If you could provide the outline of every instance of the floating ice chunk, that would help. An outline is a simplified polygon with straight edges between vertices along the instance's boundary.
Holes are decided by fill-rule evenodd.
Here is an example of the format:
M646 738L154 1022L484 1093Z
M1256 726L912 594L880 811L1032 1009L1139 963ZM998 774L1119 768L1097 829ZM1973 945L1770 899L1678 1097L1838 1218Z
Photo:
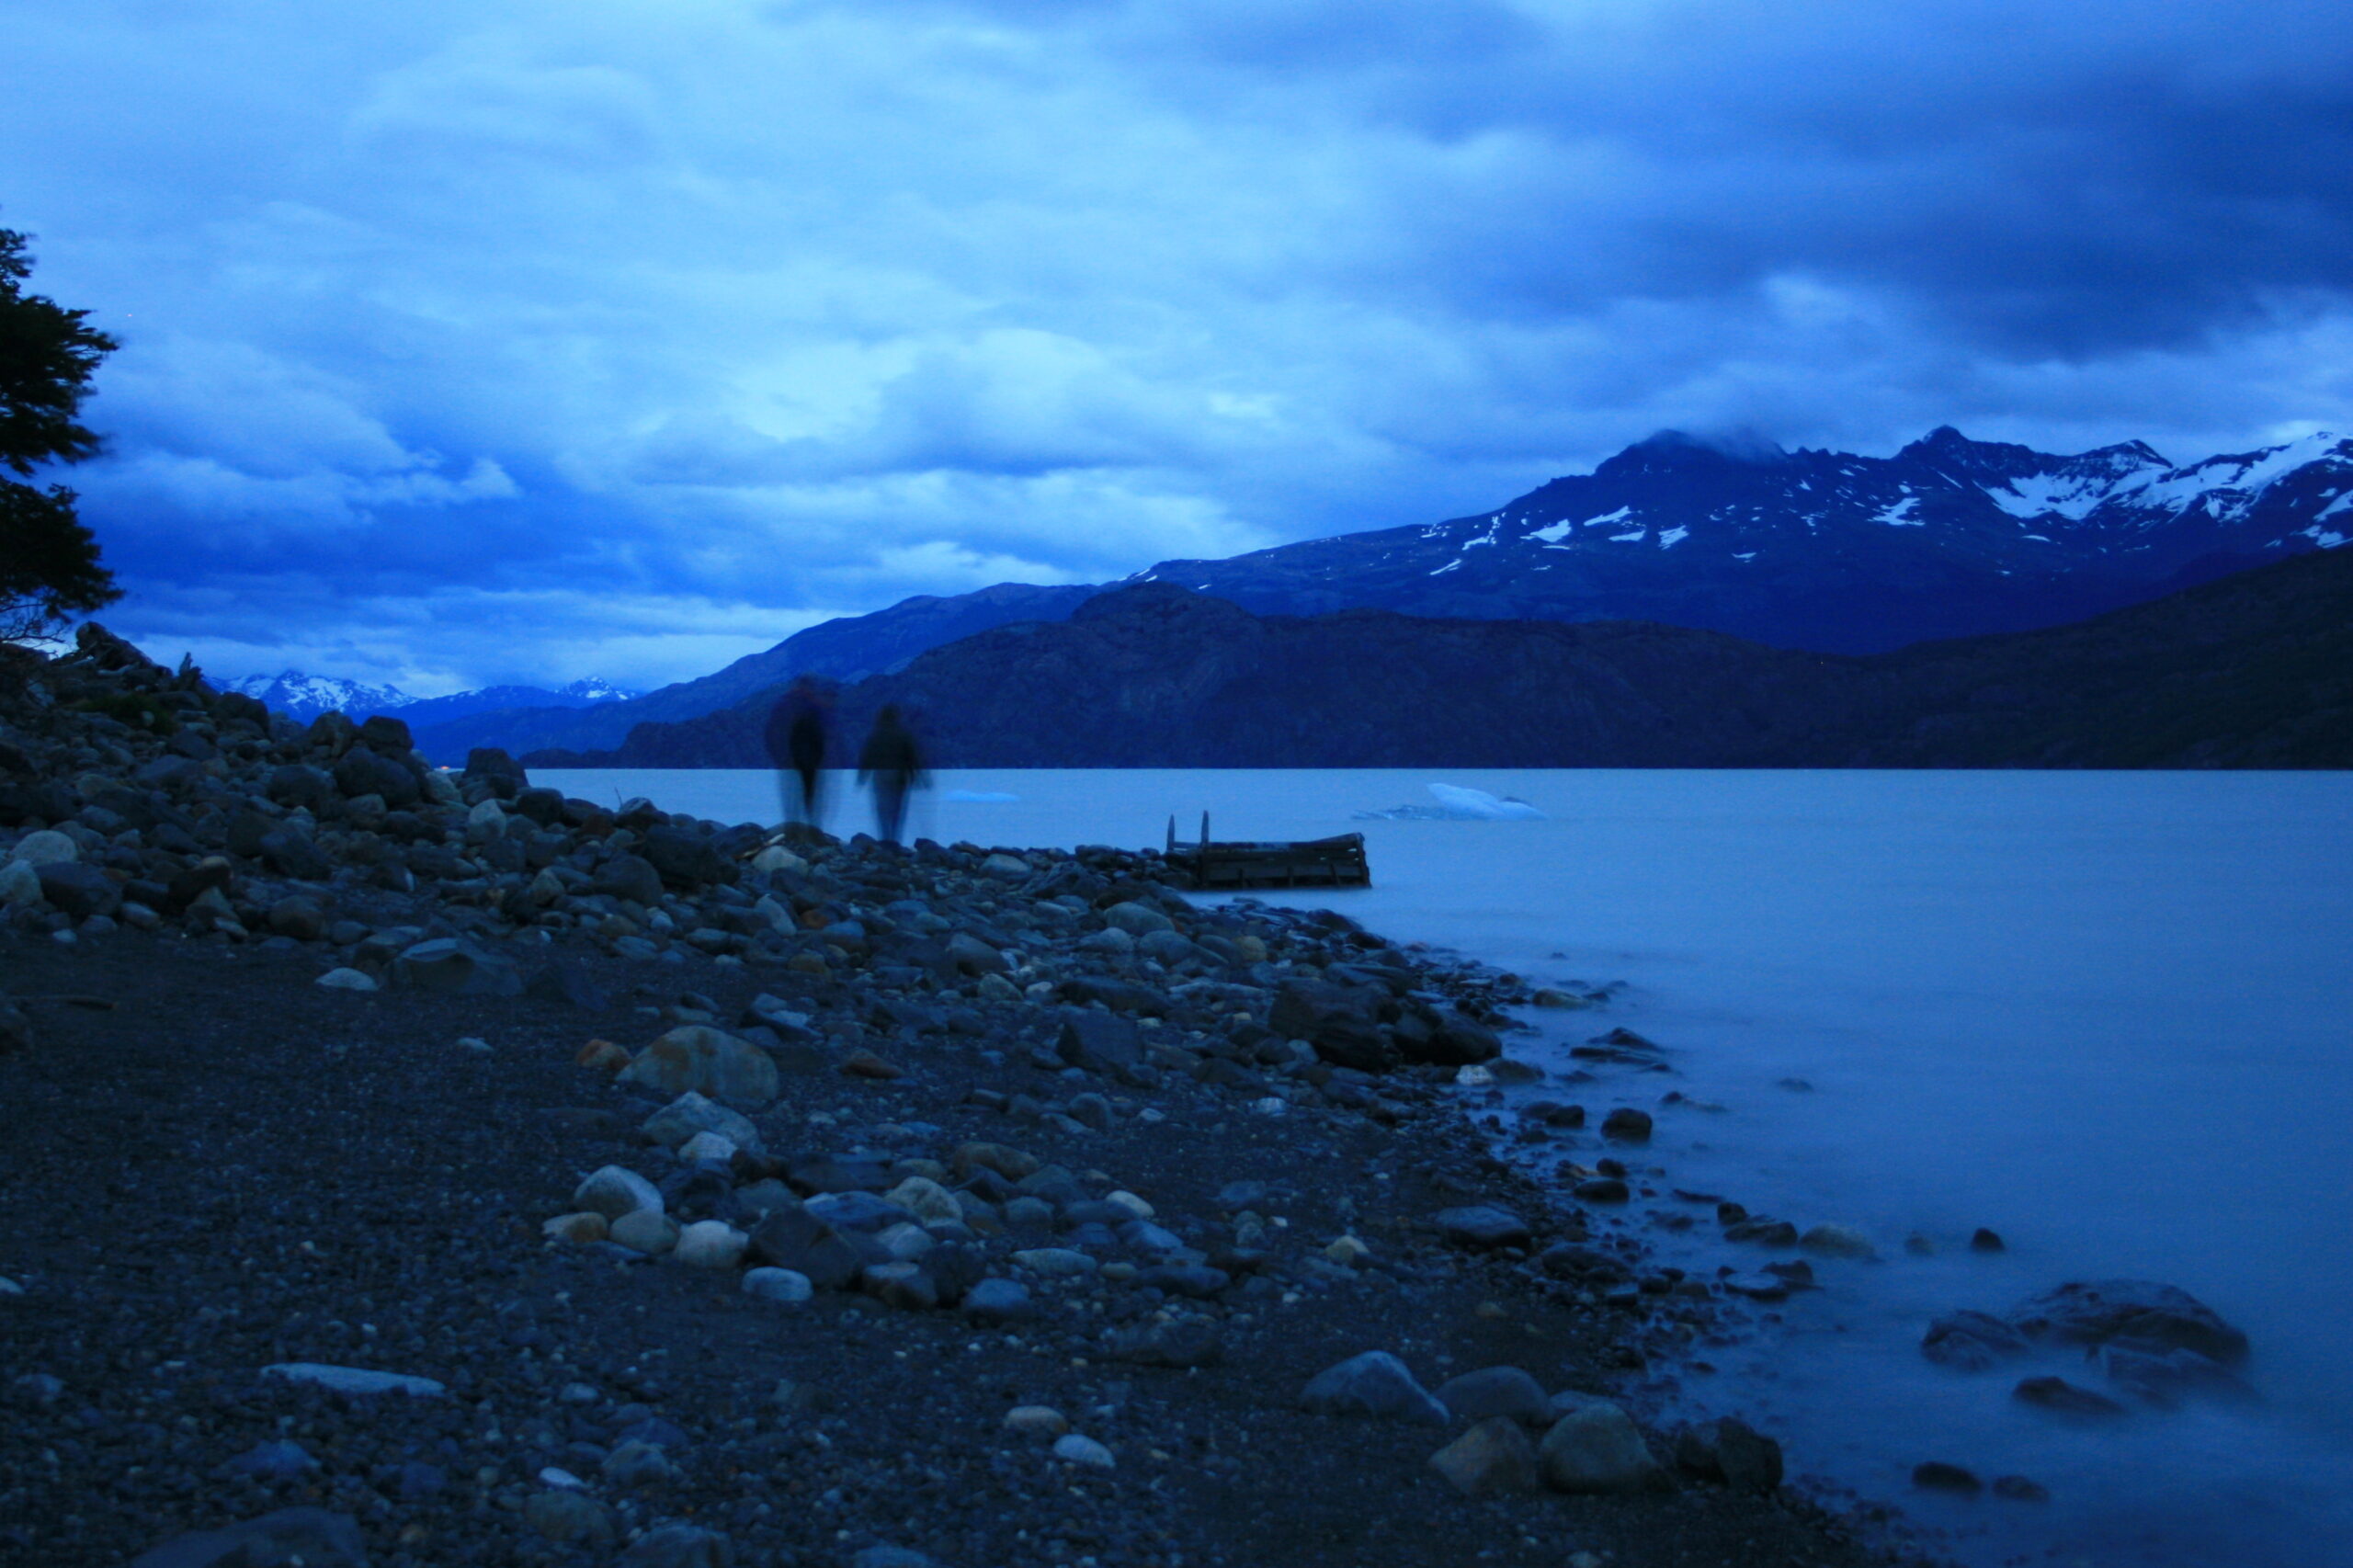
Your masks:
M1451 815L1475 820L1546 820L1546 814L1526 801L1512 797L1499 797L1479 790L1440 783L1430 783L1425 787Z
M1442 783L1431 783L1425 786L1438 802L1435 806L1409 804L1384 810L1354 812L1356 820L1489 821L1549 820L1546 813L1529 803L1513 797L1499 797L1479 790Z

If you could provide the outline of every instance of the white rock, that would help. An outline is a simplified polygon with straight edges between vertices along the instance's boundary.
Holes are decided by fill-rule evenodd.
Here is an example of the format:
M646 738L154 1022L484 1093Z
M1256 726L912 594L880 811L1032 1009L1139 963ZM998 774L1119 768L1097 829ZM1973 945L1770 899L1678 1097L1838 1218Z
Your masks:
M1482 1086L1492 1085L1495 1081L1495 1074L1487 1068L1477 1064L1465 1064L1458 1069L1454 1080L1459 1085L1465 1086Z
M555 1467L546 1467L538 1472L538 1480L543 1485L554 1490L585 1490L586 1483L570 1471Z
M314 983L317 986L358 992L374 992L380 988L378 980L362 971L347 966L334 969L319 976Z
M1095 1273L1099 1266L1095 1258L1076 1249L1049 1247L1017 1251L1011 1255L1015 1264L1043 1275L1061 1277Z
M475 1053L487 1054L493 1050L488 1041L479 1037L460 1037L455 1043L458 1048Z
M1001 853L992 853L983 859L979 869L981 874L1010 881L1025 880L1030 873L1032 869L1027 861L1016 856Z
M690 1089L648 1118L639 1130L649 1141L675 1149L703 1131L719 1133L738 1147L758 1151L761 1138L755 1125L747 1117Z
M478 844L504 835L507 818L506 812L496 800L482 801L468 812L466 820L466 835L470 841Z
M1141 1220L1152 1220L1155 1214L1154 1207L1146 1200L1132 1192L1123 1189L1117 1189L1107 1195L1105 1201L1124 1209L1135 1218Z
M728 1161L737 1153L738 1146L733 1140L717 1131L705 1131L697 1133L680 1145L677 1152L679 1159L684 1163L692 1164L706 1160Z
M892 1256L893 1261L913 1261L925 1256L937 1245L937 1240L919 1225L904 1221L886 1227L875 1238Z
M680 1236L681 1228L674 1219L658 1210L638 1209L611 1221L608 1234L612 1242L650 1256L659 1256L671 1250Z
M1058 1437L1051 1449L1055 1458L1073 1463L1105 1469L1115 1469L1116 1461L1112 1454L1103 1444L1081 1435L1074 1433Z
M780 932L791 933L799 927L790 909L770 894L763 894L753 906L754 913L768 923L771 927Z
M1026 1436L1059 1437L1069 1431L1069 1422L1059 1410L1050 1406L1033 1404L1013 1407L1002 1421L1005 1430Z
M679 1234L673 1248L677 1261L687 1266L723 1269L740 1266L748 1242L748 1235L722 1221L710 1220L689 1224Z
M291 1362L270 1364L262 1369L263 1375L278 1377L293 1381L313 1384L349 1395L369 1395L397 1392L414 1397L436 1397L446 1393L445 1384L427 1378L327 1364Z
M619 1165L608 1165L590 1175L574 1192L572 1201L576 1209L599 1212L610 1220L642 1210L661 1213L665 1202L658 1189L644 1176Z
M926 1222L943 1222L961 1221L963 1218L963 1210L950 1192L938 1182L926 1177L917 1176L907 1177L883 1196L886 1201L905 1209Z
M30 863L13 859L0 866L0 904L12 906L37 904L42 901L43 895L38 874Z
M33 867L46 864L78 861L79 848L69 835L52 829L42 829L27 835L8 854L7 860Z
M1269 1117L1281 1117L1287 1115L1290 1108L1289 1102L1279 1096L1268 1096L1252 1101L1250 1108L1255 1113Z
M25 1287L17 1280L5 1277L0 1277L0 1297L11 1297L21 1296L26 1293Z
M770 873L780 870L803 873L808 868L807 860L779 845L771 845L764 847L751 860L752 869L761 873Z
M757 1299L788 1305L805 1303L811 1300L813 1293L813 1286L807 1277L794 1270L777 1267L759 1267L747 1271L743 1278L743 1290Z

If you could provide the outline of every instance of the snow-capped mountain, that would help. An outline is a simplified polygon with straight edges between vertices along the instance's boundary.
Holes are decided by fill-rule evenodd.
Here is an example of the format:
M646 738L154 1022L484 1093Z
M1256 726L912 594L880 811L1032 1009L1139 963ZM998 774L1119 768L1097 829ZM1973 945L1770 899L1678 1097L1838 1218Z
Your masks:
M1928 639L2055 625L2307 549L2336 547L2353 536L2353 442L2326 434L2177 468L2140 441L2064 457L2010 444L1975 442L1944 426L1886 459L1756 445L1730 449L1668 431L1634 445L1585 474L1558 479L1489 513L1438 523L1309 541L1219 562L1166 562L1131 580L1166 580L1266 612L1309 613L1358 606L1460 619L1643 619L1728 631L1782 646L1864 653Z
M397 714L413 726L447 721L486 710L515 708L580 708L629 699L640 694L599 677L587 677L553 689L527 686L497 686L431 699L416 699L391 686L375 687L337 677L315 676L290 669L275 676L256 676L222 683L223 688L256 698L277 711L305 722L326 711L341 711L357 721L379 713Z
M1483 515L1313 540L1220 561L1165 561L1128 582L1166 581L1268 614L1311 615L1358 607L1461 619L1645 620L1733 633L1779 647L1869 653L1926 640L2056 626L2353 537L2353 443L2326 434L2177 468L2137 440L2070 456L1972 439L1943 426L1888 458L1702 440L1666 431ZM470 746L598 752L620 744L635 723L679 723L756 698L805 671L848 681L899 669L922 651L1016 621L1063 621L1102 589L1008 584L822 623L703 679L664 687L635 702L572 715L547 702L497 705L418 737L430 756L461 760Z
M341 711L358 720L373 713L396 711L417 700L392 686L374 687L338 677L310 676L292 668L274 676L255 676L221 683L222 689L256 698L275 711L305 722L326 711Z

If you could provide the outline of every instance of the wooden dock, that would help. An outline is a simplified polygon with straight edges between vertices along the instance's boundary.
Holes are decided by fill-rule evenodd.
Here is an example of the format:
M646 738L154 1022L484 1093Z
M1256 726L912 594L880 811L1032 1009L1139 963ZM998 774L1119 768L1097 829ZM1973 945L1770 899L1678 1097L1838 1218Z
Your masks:
M1199 840L1187 844L1176 839L1176 817L1169 818L1165 853L1166 860L1191 874L1198 888L1205 891L1306 887L1362 887L1371 885L1363 834L1355 832L1307 841L1213 841L1210 835L1210 816L1203 812Z

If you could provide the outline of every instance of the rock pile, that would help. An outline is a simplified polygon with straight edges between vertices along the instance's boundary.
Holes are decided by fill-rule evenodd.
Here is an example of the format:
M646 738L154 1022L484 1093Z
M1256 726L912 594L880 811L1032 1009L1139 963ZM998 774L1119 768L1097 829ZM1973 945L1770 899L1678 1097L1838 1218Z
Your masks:
M1116 1368L1123 1379L1232 1379L1245 1365L1313 1366L1332 1352L1286 1308L1361 1298L1326 1318L1392 1325L1309 1384L1223 1390L1211 1407L1350 1427L1353 1416L1402 1417L1395 1440L1449 1494L1664 1497L1674 1483L1620 1406L1499 1361L1424 1390L1406 1366L1420 1305L1461 1280L1574 1312L1692 1331L1705 1283L1597 1242L1574 1205L1554 1210L1506 1166L1417 1169L1360 1155L1383 1139L1465 1134L1450 1087L1466 1070L1507 1077L1509 1008L1535 1001L1518 981L1401 948L1328 911L1197 905L1158 854L921 843L912 849L676 816L639 800L612 809L538 787L503 753L477 752L461 773L428 767L396 722L293 723L86 628L74 653L0 692L0 926L53 950L132 932L186 941L188 951L267 949L316 978L321 1007L531 1001L605 1014L636 987L638 1029L564 1044L602 1153L570 1169L549 1169L532 1226L563 1277L620 1274L676 1312L684 1292L808 1335L852 1308L947 1336L945 1369L968 1354L1051 1355L1076 1369ZM641 1511L635 1500L683 1492L680 1428L636 1405L548 1449L535 1486L497 1485L498 1504L554 1561L725 1562L726 1534ZM1099 1424L1103 1408L1013 1405L1005 1432L1036 1443L1060 1474L1115 1480L1167 1456ZM1676 1463L1719 1491L1768 1491L1779 1456L1734 1421L1685 1436ZM1295 1180L1206 1178L1181 1131L1300 1151ZM280 1353L261 1381L367 1396L355 1379L392 1377ZM239 1476L291 1487L321 1462L290 1443L253 1449ZM449 1419L424 1364L387 1385L411 1396L380 1423ZM253 1540L305 1531L327 1553L346 1540L339 1515L248 1520ZM1650 1120L1611 1113L1612 1144L1640 1144ZM160 1548L166 1561L235 1545L227 1536ZM1303 1333L1316 1360L1275 1353L1268 1338ZM0 1007L0 1047L29 1038L20 1014ZM576 1388L544 1382L553 1432ZM494 1030L470 1023L460 1046L490 1054Z

